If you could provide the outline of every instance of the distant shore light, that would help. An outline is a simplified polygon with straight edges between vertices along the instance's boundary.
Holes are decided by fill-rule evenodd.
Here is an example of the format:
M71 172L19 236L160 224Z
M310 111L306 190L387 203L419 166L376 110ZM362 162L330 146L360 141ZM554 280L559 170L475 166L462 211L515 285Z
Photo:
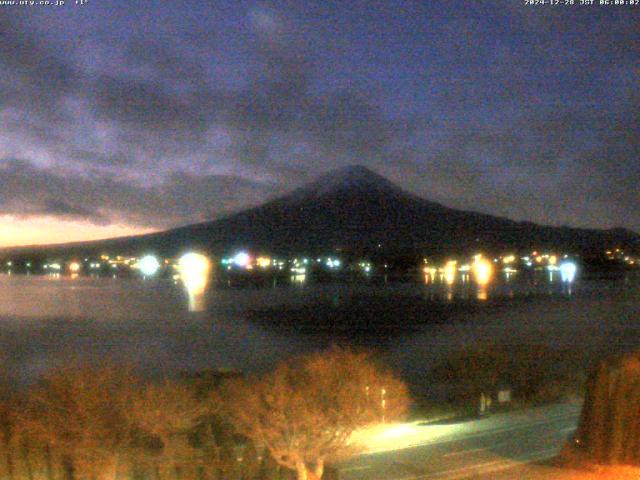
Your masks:
M233 263L240 267L245 267L250 263L251 259L250 255L246 252L242 251L243 252L238 252L233 258Z
M151 255L147 255L140 259L137 265L142 274L146 276L151 276L155 275L158 271L160 267L160 262L155 256Z
M570 283L574 281L577 270L577 265L573 262L564 262L560 264L560 271L562 282Z
M182 279L187 283L191 280L198 280L197 284L201 282L202 277L207 277L210 269L210 262L208 258L201 254L191 252L184 255L179 259L178 268Z
M475 281L480 285L487 285L490 281L493 275L493 266L491 262L484 258L480 256L476 256L473 263L472 267L474 275Z
M267 268L271 266L272 261L270 257L258 257L256 260L256 264L261 268Z

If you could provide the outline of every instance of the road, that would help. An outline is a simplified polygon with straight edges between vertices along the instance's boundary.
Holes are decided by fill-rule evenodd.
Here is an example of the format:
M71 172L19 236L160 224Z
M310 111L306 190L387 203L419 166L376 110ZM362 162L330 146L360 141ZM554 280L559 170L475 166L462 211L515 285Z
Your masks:
M497 473L520 467L524 464L547 459L556 455L576 427L581 405L574 403L567 403L502 414L465 422L434 425L422 425L418 423L389 425L361 433L358 438L365 447L367 452L340 466L340 480L409 480L434 479L449 480L470 478L479 479L494 479Z

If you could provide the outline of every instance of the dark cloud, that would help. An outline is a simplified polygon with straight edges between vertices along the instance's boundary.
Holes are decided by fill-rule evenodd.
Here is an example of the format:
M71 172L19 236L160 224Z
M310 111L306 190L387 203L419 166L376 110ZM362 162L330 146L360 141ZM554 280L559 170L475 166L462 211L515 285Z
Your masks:
M263 200L274 190L262 181L267 178L280 192L329 169L359 162L380 171L414 192L450 205L545 222L640 228L640 217L629 205L637 204L638 153L637 32L630 14L524 8L511 2L496 2L496 8L451 9L450 18L416 19L407 29L429 24L427 37L408 38L414 43L386 51L387 37L366 46L365 55L347 41L347 26L357 29L364 20L355 17L342 25L344 38L326 40L289 13L265 8L252 9L240 33L221 32L206 21L170 35L124 34L117 44L95 54L41 40L32 26L43 26L25 17L0 17L0 32L13 48L0 48L0 117L5 131L0 132L0 158L26 158L24 162L0 160L0 212L24 215L48 214L103 223L125 221L142 225L170 226L214 217ZM326 62L343 56L351 64L347 82L329 83L340 67ZM225 68L249 73L241 81L225 82L221 75ZM375 62L382 62L388 84L375 74ZM230 61L220 54L233 49L235 55Z
M635 120L638 103L637 96L631 96L605 109L571 105L522 112L507 124L496 122L484 125L469 124L444 136L430 147L429 177L419 177L419 184L414 186L421 194L461 208L490 212L521 220L529 220L560 225L615 227L620 226L640 226L640 214L631 206L640 204L640 195L637 185L640 174L640 124Z
M96 164L99 166L103 165L112 166L124 166L131 165L135 162L131 155L124 152L112 153L104 153L87 150L80 149L76 150L69 151L69 156L72 160L86 164Z
M99 176L72 176L56 170L38 168L23 160L0 160L0 214L10 214L22 217L50 215L77 220L84 220L98 224L115 223L127 223L149 227L168 227L186 223L209 220L223 214L254 205L278 191L268 184L252 182L238 177L213 175L204 176L185 173L173 173L160 185L149 187L137 186L114 178L106 174Z
M104 220L103 216L96 211L90 210L82 206L76 204L72 204L62 199L49 199L44 201L41 207L37 208L38 214L50 215L59 217L70 218L75 218L81 220L91 219L94 222Z
M27 32L28 27L20 15L11 16L0 16L0 38L4 46L0 50L0 67L4 73L0 76L0 108L5 109L10 108L22 112L27 118L35 116L42 121L53 120L62 122L65 118L61 108L61 100L76 89L82 75L68 62L62 59Z

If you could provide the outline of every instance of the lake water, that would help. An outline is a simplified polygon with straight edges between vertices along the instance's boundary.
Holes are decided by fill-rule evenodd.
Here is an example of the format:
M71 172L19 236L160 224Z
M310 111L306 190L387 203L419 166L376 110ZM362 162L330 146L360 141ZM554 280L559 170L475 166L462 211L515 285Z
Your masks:
M500 281L481 289L467 282L449 286L443 283L331 284L239 289L211 288L200 301L204 311L189 312L189 298L181 285L169 280L158 280L0 275L0 352L10 376L22 382L32 381L41 371L74 358L132 363L151 375L209 368L225 368L259 372L290 355L323 348L334 342L355 344L378 348L410 382L419 383L431 364L448 352L479 342L531 343L574 348L586 353L640 348L640 277L631 272L614 279L579 278L569 287L556 279L549 279L546 274Z

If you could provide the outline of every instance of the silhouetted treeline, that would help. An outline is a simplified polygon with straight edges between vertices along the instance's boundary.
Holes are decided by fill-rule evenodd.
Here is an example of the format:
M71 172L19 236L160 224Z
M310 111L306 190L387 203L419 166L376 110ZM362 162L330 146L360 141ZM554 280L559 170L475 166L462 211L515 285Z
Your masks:
M516 400L523 402L532 403L554 401L578 396L582 393L584 381L579 353L572 350L559 350L542 345L525 343L513 344L481 343L452 353L434 366L430 372L430 378L434 384L446 384L449 400L456 402L475 400L482 393L494 393L501 389L508 388Z

